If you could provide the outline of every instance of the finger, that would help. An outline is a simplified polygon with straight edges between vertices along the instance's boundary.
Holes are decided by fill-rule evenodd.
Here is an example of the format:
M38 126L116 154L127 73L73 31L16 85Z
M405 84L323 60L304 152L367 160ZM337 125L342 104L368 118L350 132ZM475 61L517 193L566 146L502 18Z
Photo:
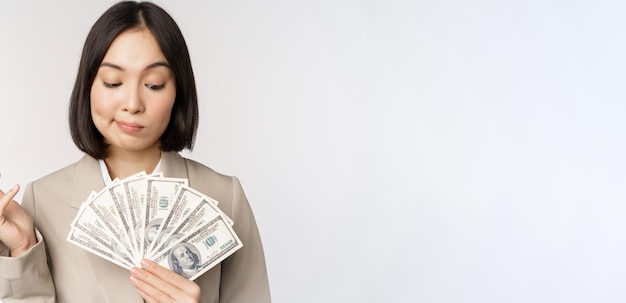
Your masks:
M152 261L144 258L141 262L143 269L147 271L165 281L170 281L171 285L183 285L189 282L189 280L183 277L168 269L163 267L156 263Z
M162 294L167 298L172 298L176 300L192 301L196 302L199 298L201 291L200 287L196 283L181 276L168 269L163 267L152 261L145 259L141 262L143 269L133 269L130 274L143 282L140 284L146 284L151 287L141 287L141 290L153 298L158 298L157 301L161 302L160 295ZM141 283L133 283L137 286Z
M2 215L7 206L13 199L18 192L19 190L19 185L16 184L16 185L7 192L5 193L0 190L0 215Z
M149 299L155 302L164 302L173 301L173 299L168 293L165 289L168 283L165 281L161 280L150 273L142 269L136 267L131 269L131 273L130 282L135 285L136 288L140 293L144 299ZM170 284L169 288L173 288Z
M140 295L144 300L145 303L159 303L155 299L151 297L140 289L138 287L137 290Z

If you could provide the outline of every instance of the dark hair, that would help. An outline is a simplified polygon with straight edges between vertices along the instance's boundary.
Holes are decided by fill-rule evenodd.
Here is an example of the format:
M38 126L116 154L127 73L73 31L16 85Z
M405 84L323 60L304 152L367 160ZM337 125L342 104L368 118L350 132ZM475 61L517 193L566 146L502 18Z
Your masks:
M97 159L106 158L108 145L104 142L104 138L94 125L91 115L91 104L90 95L92 85L101 63L110 45L117 36L124 31L131 28L146 28L153 34L173 72L176 83L176 95L169 123L161 138L161 151L180 151L186 148L192 150L198 123L198 115L197 92L190 58L187 46L179 27L167 12L153 3L145 2L124 1L116 4L109 8L95 23L87 36L83 49L76 80L70 100L69 113L69 122L72 138L79 149Z

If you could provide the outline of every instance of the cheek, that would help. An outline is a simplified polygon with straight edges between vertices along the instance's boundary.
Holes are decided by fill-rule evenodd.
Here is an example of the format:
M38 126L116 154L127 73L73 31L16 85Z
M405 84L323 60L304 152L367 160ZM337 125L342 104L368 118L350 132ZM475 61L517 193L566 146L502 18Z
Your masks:
M114 116L110 113L112 112L104 106L102 102L95 102L91 101L91 119L98 130L103 131L103 127L107 127L106 126L112 118Z
M170 98L165 98L156 104L155 105L155 111L163 122L166 124L168 124L171 117L173 107L174 103L174 97Z
M102 90L92 85L92 89L90 95L91 114L94 119L99 115L104 115L109 110L110 104L109 102L104 102L105 96L103 96Z

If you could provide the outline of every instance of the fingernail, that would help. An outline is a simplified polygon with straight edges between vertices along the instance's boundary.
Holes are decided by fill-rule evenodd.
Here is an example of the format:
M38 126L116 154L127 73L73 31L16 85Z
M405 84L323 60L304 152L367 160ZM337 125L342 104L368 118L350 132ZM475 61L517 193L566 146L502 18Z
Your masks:
M129 279L132 284L137 284L138 280L138 279L133 276L131 276L130 279Z
M150 262L146 259L142 259L141 262L142 267L145 268L149 266L150 264Z
M131 279L134 276L139 276L141 272L141 270L135 267L131 269Z

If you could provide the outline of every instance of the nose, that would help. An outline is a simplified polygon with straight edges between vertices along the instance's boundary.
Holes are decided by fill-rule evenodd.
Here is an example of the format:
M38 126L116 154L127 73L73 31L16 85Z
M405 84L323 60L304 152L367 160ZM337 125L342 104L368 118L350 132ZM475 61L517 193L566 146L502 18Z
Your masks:
M123 105L123 110L132 114L136 114L144 111L144 105L140 90L140 88L136 86L134 89L129 89L127 96L126 101Z

